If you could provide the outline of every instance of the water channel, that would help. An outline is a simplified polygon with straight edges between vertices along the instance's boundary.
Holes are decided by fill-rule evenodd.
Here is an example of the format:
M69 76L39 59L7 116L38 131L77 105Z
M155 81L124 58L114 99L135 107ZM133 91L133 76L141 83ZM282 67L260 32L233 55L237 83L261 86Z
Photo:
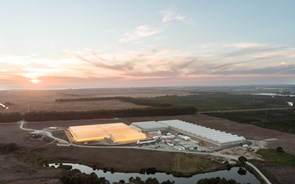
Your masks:
M175 181L176 184L196 184L198 180L205 178L219 177L221 178L232 179L238 182L243 184L245 183L258 184L260 183L258 179L251 173L247 171L247 175L241 175L236 172L240 169L238 167L234 167L229 170L224 170L212 172L201 174L196 174L190 177L178 177L174 176L171 174L162 173L158 172L154 174L149 174L131 173L115 172L111 173L110 171L105 172L102 170L94 170L90 167L84 165L68 163L63 163L63 165L68 165L72 166L72 169L77 169L84 173L89 174L93 172L99 177L105 177L110 183L117 182L120 180L125 180L126 183L130 177L134 177L132 178L138 177L145 181L148 178L156 178L160 183L164 181L170 180L171 181ZM60 165L58 164L49 164L49 168L50 167L52 166L56 168Z

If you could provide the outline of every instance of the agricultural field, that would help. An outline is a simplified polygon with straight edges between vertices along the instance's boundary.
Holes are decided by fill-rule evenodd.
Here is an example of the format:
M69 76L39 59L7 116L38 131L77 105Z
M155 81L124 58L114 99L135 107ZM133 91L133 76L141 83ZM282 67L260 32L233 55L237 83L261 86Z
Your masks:
M148 98L153 102L169 104L181 106L194 106L200 111L212 111L225 110L246 109L270 108L281 108L288 107L287 101L294 101L295 98L289 97L274 97L268 96L250 95L240 94L218 93L201 93L197 95L177 96L158 96L160 97Z
M245 123L254 125L259 126L265 128L273 129L294 134L295 132L295 109L288 109L284 110L276 110L256 111L236 112L214 113L207 113L207 115L219 117L223 118L242 123Z
M270 96L264 96L245 94L237 94L230 90L221 92L216 92L212 89L207 89L197 90L194 88L128 88L126 89L90 89L46 90L39 91L37 90L20 90L0 91L0 97L1 103L8 103L9 109L0 108L0 113L8 113L15 112L24 113L28 112L81 111L98 111L105 110L111 113L108 117L118 117L112 115L117 110L138 109L142 110L149 107L182 107L193 106L197 108L198 112L235 121L242 123L246 123L261 127L273 129L290 133L295 133L295 114L294 110L290 109L287 103L289 101L294 101L295 97L278 96L274 97ZM267 110L271 108L281 108L283 109ZM230 110L240 110L237 112L230 112ZM251 109L254 111L245 111Z
M245 109L270 108L283 108L288 107L287 101L294 101L294 97L280 97L262 96L246 94L235 94L232 90L226 88L229 92L216 92L215 88L211 89L203 88L198 89L186 87L182 88L137 88L115 89L79 89L57 90L4 90L0 91L0 103L4 104L8 104L9 109L0 108L0 113L15 112L24 113L30 111L64 111L103 110L113 110L135 108L144 108L150 106L149 104L167 104L171 106L195 106L200 111L217 111L222 110ZM118 99L118 97L128 97L149 102L147 105L139 104ZM55 100L60 99L84 99L86 98L91 100L84 101L68 101L60 103ZM96 99L101 98L101 100Z
M57 99L87 98L108 97L120 96L141 97L151 97L163 95L168 95L175 94L182 95L189 94L187 91L178 89L154 88L128 88L124 89L79 89L57 90L0 90L0 103L4 104L8 104L8 109L0 107L0 113L6 113L17 112L24 113L30 111L74 111L103 110L114 110L134 108L143 108L147 106L142 105L138 105L114 99L95 101L85 101L67 102L59 103L54 101Z
M285 151L280 151L273 149L262 149L257 151L257 154L261 155L265 160L265 161L278 164L286 165L295 167L295 156L284 152Z

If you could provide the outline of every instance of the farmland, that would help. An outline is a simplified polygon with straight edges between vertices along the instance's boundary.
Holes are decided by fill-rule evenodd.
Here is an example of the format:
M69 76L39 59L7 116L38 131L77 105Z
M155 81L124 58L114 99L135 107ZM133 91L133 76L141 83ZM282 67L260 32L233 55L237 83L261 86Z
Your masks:
M274 110L258 111L240 112L236 112L214 113L206 113L209 115L223 118L242 123L245 123L254 125L266 128L273 129L290 133L295 133L295 109L287 109L285 110Z
M1 108L0 113L7 114L14 112L25 114L30 110L30 115L34 118L47 116L52 118L56 110L59 119L61 114L68 113L68 117L74 118L80 113L92 112L97 115L96 111L114 118L114 113L131 111L136 114L132 116L125 115L121 118L122 122L128 122L156 120L178 119L243 136L251 140L258 140L266 143L271 148L275 149L280 146L288 153L295 154L293 143L294 134L290 134L293 127L294 117L294 110L274 110L265 112L265 110L244 112L226 112L226 110L237 110L279 108L288 108L286 101L291 101L295 98L285 97L257 96L248 94L236 94L231 91L216 92L212 89L206 92L197 90L193 88L169 88L142 89L111 89L65 90L23 91L18 90L0 91L1 103L8 102L9 109ZM2 132L0 136L2 144L15 143L22 148L12 154L6 155L0 162L6 164L5 171L0 176L10 180L16 175L18 179L26 177L30 181L31 179L40 177L55 180L58 170L50 170L51 174L46 174L47 169L41 169L34 165L27 156L32 154L26 150L31 150L38 156L52 161L77 162L91 165L95 164L101 168L112 168L122 171L136 172L143 168L153 167L166 172L188 172L202 171L209 165L209 170L217 167L207 161L203 162L197 157L187 155L158 152L135 151L126 149L119 152L111 149L87 149L68 147L61 149L55 145L45 141L31 141L29 134L19 129L18 123L1 123ZM28 128L42 129L52 126L58 127L63 126L77 125L110 121L118 121L117 117L109 120L87 119L64 120L69 118L63 120L55 121L38 121L31 119ZM269 177L274 181L292 181L292 173L287 173L289 180L284 180L283 174L292 170L290 165L283 169L272 162L256 162L261 170L266 174L265 164L272 164ZM198 108L201 113L173 116L175 113L163 115L157 114L156 108L182 108L192 106ZM35 174L28 175L26 172L14 171L15 165L22 166L24 171L30 166ZM156 111L146 117L136 113L151 109ZM128 162L118 159L125 156L132 156L133 162ZM23 157L17 158L18 152L22 152ZM204 115L203 111L216 111ZM182 164L178 164L177 160L183 160ZM95 154L95 158L88 157ZM57 100L59 99L71 99L69 100ZM93 159L98 161L93 163ZM280 173L275 175L272 173Z
M201 93L198 95L176 96L162 96L151 98L149 99L154 102L163 103L181 106L185 106L189 105L197 107L199 111L207 111L222 110L245 109L271 108L275 108L288 107L286 101L291 101L295 99L291 97L276 97L266 96L250 95L240 94L218 93Z

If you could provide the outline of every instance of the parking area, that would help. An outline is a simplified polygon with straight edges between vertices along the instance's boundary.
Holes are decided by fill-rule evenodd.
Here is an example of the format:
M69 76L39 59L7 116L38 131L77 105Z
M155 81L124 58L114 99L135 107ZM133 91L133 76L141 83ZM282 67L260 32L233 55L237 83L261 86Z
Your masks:
M213 145L209 144L191 137L178 133L174 131L167 131L163 132L157 131L155 132L148 132L147 135L150 139L148 140L156 140L154 141L142 141L137 143L137 145L141 147L145 147L154 149L158 149L170 151L174 151L176 150L180 151L201 152L208 152L213 151L214 148Z

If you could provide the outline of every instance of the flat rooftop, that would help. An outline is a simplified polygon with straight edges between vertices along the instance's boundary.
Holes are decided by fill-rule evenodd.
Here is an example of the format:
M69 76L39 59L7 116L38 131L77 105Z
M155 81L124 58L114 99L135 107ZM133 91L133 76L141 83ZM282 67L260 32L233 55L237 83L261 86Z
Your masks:
M126 125L126 124L119 122L120 123L102 124L88 125L74 126L70 126L69 128L69 132L71 133L74 142L82 142L97 141L101 141L105 139L105 138L110 139L114 142L117 143L128 143L146 139L146 135L143 133Z
M145 121L143 122L136 122L132 123L132 125L141 129L142 130L164 130L169 128L170 127L162 123L160 123L156 121Z

